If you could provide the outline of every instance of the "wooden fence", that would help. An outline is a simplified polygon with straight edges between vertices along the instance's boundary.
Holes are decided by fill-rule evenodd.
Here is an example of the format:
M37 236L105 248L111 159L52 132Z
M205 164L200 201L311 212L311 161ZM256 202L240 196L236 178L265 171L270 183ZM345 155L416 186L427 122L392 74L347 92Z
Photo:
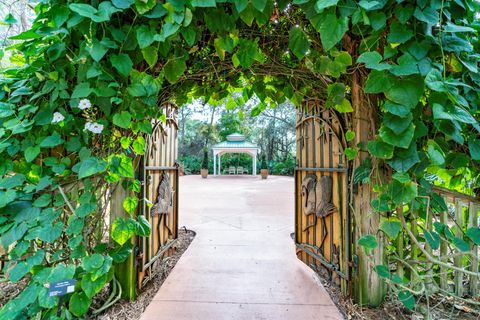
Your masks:
M403 223L408 229L397 238L397 252L399 256L399 261L396 267L398 273L403 279L407 260L416 263L420 261L426 261L424 271L426 275L428 290L432 292L439 291L445 294L453 294L459 297L467 296L478 297L479 291L479 281L478 277L479 265L479 246L465 241L468 228L479 226L480 199L436 186L432 191L444 199L447 206L442 212L436 214L430 207L424 219L414 216ZM439 244L437 249L426 240L428 236L431 243L435 242L438 233L440 235L438 239ZM416 282L415 275L411 275L409 280ZM445 225L448 229L440 230ZM469 244L470 248L463 248ZM453 241L447 241L449 237ZM435 232L434 237L430 234ZM461 271L466 269L468 272ZM423 229L423 233L419 231ZM420 239L420 241L413 240Z

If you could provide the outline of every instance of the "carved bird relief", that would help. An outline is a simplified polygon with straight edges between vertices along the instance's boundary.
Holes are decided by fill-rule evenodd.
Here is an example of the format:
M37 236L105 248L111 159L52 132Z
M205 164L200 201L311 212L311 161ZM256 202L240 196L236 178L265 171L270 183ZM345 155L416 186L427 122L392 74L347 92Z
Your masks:
M162 179L158 186L157 193L157 201L153 206L151 210L151 215L153 216L157 215L168 214L168 210L172 205L173 195L173 191L170 184L170 179L168 173L162 173Z
M313 174L307 174L302 182L302 196L304 200L305 214L308 216L314 214L318 217L326 217L337 210L332 201L332 178L329 176L322 176L318 182L317 176Z
M307 217L314 214L314 221L310 224L307 225L303 231L307 230L311 227L315 226L317 222L317 218L322 218L322 239L320 248L323 252L323 246L328 233L325 218L337 211L337 209L332 202L332 191L333 185L331 176L322 176L319 181L315 174L307 174L304 178L301 186L304 208L304 212Z

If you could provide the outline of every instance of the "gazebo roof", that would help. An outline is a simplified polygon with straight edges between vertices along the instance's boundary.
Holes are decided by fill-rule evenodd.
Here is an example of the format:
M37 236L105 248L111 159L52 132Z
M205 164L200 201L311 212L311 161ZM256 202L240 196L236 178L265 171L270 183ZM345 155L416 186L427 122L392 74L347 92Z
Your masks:
M259 148L256 144L246 141L245 136L238 133L234 133L227 136L227 140L214 145L211 149L259 149Z

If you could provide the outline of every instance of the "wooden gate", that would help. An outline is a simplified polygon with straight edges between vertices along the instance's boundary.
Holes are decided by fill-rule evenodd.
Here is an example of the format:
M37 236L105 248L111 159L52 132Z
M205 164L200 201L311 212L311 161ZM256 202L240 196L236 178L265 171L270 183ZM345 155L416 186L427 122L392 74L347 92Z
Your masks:
M348 204L347 180L348 168L344 151L346 144L341 120L333 109L327 109L320 107L317 103L310 101L303 108L298 110L297 115L296 133L297 139L297 167L295 171L295 240L298 258L315 270L328 278L333 283L339 285L345 294L350 293L351 225Z
M166 104L163 108L163 114L167 116L165 121L156 120L153 124L153 132L146 140L146 150L141 165L139 178L142 182L144 200L141 212L150 223L151 227L151 236L139 238L137 257L138 266L138 287L140 288L155 275L156 265L161 261L163 257L169 255L178 236L178 211L179 167L177 161L178 143L177 136L178 132L177 107L171 104Z

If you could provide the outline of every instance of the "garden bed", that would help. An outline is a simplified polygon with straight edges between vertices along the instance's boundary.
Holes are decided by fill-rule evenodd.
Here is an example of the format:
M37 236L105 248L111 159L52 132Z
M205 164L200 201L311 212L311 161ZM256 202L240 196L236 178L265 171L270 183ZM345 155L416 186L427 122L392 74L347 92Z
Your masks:
M132 320L139 319L146 308L150 303L167 277L178 261L195 237L195 232L183 228L178 231L178 239L175 246L176 249L172 255L164 259L161 263L157 265L156 275L140 290L136 300L135 301L121 300L103 313L92 319L101 320L109 320L113 319L118 320ZM98 295L97 301L95 301L93 307L100 307L108 297L108 288L104 288L104 291Z
M320 281L329 294L332 300L345 318L349 320L369 320L374 319L378 320L382 319L401 320L422 320L427 318L418 311L412 312L408 310L399 301L386 300L382 305L377 308L362 307L354 303L352 299L342 295L338 287L332 284L326 279L319 275ZM429 304L431 319L451 319L474 320L480 319L480 311L452 299L439 295L433 295L430 299ZM423 301L419 301L417 310L427 310L427 304Z

